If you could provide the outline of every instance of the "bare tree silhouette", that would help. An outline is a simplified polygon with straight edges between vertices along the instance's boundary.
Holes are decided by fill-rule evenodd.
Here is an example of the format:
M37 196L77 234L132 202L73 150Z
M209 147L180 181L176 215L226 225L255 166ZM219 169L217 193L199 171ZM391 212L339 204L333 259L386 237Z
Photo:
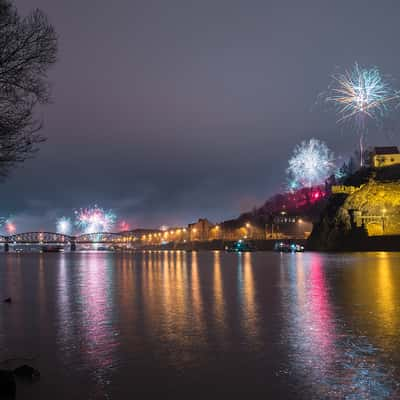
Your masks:
M36 116L35 110L37 105L49 102L50 89L47 79L47 73L50 66L56 61L57 49L57 37L54 29L43 12L39 10L35 10L25 17L21 17L14 6L7 0L0 0L0 176L5 177L16 164L25 160L33 155L37 150L37 145L45 139L40 133L42 126L42 119Z

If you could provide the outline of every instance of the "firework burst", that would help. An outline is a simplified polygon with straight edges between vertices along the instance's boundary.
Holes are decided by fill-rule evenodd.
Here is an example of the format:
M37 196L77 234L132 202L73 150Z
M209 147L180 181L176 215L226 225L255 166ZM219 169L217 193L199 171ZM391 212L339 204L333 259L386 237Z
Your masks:
M6 232L10 235L12 235L16 233L16 226L14 222L10 219L7 219L5 223L5 228Z
M130 230L130 226L128 222L124 220L123 220L118 223L118 230L121 232L129 231Z
M57 220L57 232L60 233L64 234L66 235L71 234L72 228L72 226L70 218L65 217L61 217L61 218Z
M5 217L0 217L0 228L2 228L7 222L7 218Z
M93 207L86 208L75 211L75 223L78 228L84 233L88 233L109 232L113 227L116 221L116 217L114 213L110 210L106 211L96 205Z
M313 138L308 141L304 141L294 149L293 154L289 161L289 166L287 169L287 173L289 177L289 189L293 190L305 187L310 187L322 184L333 172L335 167L333 154L324 142L318 140Z
M381 74L377 67L367 68L361 68L356 62L353 68L342 73L333 76L333 80L326 101L334 103L339 117L338 122L342 122L351 121L355 122L360 141L361 166L364 146L363 141L366 134L366 120L371 119L377 121L388 113L394 101L400 98L399 92L393 89L388 81Z

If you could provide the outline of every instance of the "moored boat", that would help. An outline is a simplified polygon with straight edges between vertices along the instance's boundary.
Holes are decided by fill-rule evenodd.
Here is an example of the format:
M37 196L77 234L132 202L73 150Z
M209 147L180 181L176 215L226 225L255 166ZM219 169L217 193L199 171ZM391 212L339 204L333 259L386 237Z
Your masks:
M63 247L61 246L43 246L42 245L41 252L52 253L56 252L60 252L64 251Z
M226 246L225 249L228 252L248 252L253 251L255 250L251 248L248 243L247 243L242 240L238 240L238 241L229 246Z
M289 253L304 252L304 246L301 245L296 243L291 243L279 241L275 243L274 247L274 251L281 252Z

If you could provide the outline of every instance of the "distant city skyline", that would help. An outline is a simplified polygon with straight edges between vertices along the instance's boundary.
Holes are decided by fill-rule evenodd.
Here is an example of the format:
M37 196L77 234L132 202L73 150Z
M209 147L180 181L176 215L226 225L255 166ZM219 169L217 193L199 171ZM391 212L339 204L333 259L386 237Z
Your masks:
M53 102L39 111L44 120L44 133L48 138L35 158L20 166L2 185L2 216L13 215L20 231L36 229L54 230L58 219L76 209L94 204L113 210L133 227L183 226L203 216L215 222L235 217L242 212L260 205L272 194L284 188L288 159L296 145L313 137L320 139L343 161L357 148L358 139L349 126L337 124L336 116L317 102L318 95L326 89L337 69L350 68L356 61L362 66L376 66L400 84L400 58L393 49L397 49L399 4L388 0L367 8L360 0L350 2L342 0L327 4L316 1L297 3L290 1L238 1L204 2L121 1L116 5L104 0L99 0L94 8L90 2L42 0L16 0L15 4L23 15L36 6L46 13L59 35L59 60L50 73ZM399 109L378 128L369 128L367 145L400 145Z

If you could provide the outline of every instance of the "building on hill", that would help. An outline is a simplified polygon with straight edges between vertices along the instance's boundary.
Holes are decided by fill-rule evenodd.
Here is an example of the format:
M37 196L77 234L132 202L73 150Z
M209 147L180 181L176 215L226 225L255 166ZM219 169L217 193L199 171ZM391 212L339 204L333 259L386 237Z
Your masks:
M284 212L274 215L266 226L266 238L269 239L305 239L311 234L312 228L312 223L305 218L297 215L291 215Z
M400 154L399 149L395 146L390 146L386 147L374 147L372 154L372 163L373 167L378 168L386 167L394 165L400 165Z
M188 225L189 236L189 240L192 241L208 241L209 239L211 229L215 226L211 222L206 219L201 218L196 222Z

